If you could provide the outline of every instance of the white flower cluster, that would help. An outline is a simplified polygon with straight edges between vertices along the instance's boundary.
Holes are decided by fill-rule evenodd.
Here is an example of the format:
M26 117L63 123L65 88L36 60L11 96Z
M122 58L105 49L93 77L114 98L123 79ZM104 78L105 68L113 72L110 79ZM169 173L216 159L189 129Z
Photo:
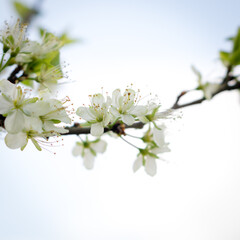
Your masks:
M62 102L58 100L54 99L48 98L46 94L39 98L35 97L31 98L28 98L26 93L21 87L11 83L7 80L1 80L0 83L0 112L5 118L4 125L7 132L8 132L5 138L5 142L8 147L12 149L21 148L22 151L27 144L29 138L32 141L38 150L42 150L36 139L39 137L42 137L46 139L50 136L54 136L59 134L68 132L69 131L61 127L54 125L62 122L69 124L71 123L71 119L70 119Z
M138 105L137 92L132 89L126 89L122 96L120 89L115 89L112 94L112 98L108 96L106 100L103 95L99 93L90 96L91 101L89 106L79 107L76 112L76 114L89 123L91 128L91 134L98 137L102 135L105 127L110 127L117 122L121 122L125 124L130 126L136 121L140 121L144 123L153 122L158 119L163 118L167 118L170 114L170 112L158 112L159 107L160 106L154 103L150 103L146 105Z
M145 166L145 171L151 176L156 175L156 159L160 158L157 154L169 152L168 144L165 140L165 132L166 126L162 124L157 126L157 121L161 119L166 119L172 117L172 111L170 110L162 112L159 112L160 105L153 102L149 102L145 105L139 105L138 93L132 89L128 88L122 95L120 89L114 90L111 97L109 96L105 99L103 95L99 93L98 94L90 95L90 104L88 107L84 106L78 108L76 114L89 123L91 134L99 138L104 132L104 128L110 131L116 123L125 124L130 126L134 124L135 122L140 121L145 124L148 124L149 129L141 139L144 143L146 147L144 149L134 146L139 149L139 153L137 159L134 163L133 168L134 172L138 170L141 166ZM93 167L93 160L97 152L104 152L106 143L102 140L98 139L99 142L91 142L87 141L77 142L73 150L73 155L75 156L80 155L84 160L85 167L89 169Z
M169 146L168 148L169 143L166 143L165 138L165 136L166 126L163 124L157 127L159 128L154 128L152 132L152 130L148 130L145 134L143 138L143 141L147 144L145 149L139 149L139 153L137 158L133 165L133 171L135 172L142 166L146 167L145 168L146 173L150 175L150 176L154 176L157 172L156 159L162 159L157 154L168 152L170 152Z
M60 56L59 49L66 43L66 39L59 38L48 32L44 31L40 32L42 37L41 42L32 41L26 38L26 25L22 25L18 19L15 24L6 24L2 31L0 28L0 41L2 44L2 56L0 62L0 73L5 69L13 65L17 66L7 80L0 80L0 112L2 125L7 133L5 137L5 142L8 147L12 149L24 149L30 139L38 150L41 151L49 137L56 136L67 133L69 131L60 125L61 123L70 124L71 120L64 104L69 101L67 99L60 101L49 97L48 91L57 85L59 79L63 78L63 73L60 65ZM159 112L160 105L152 101L145 104L140 104L139 91L135 91L131 88L127 88L123 93L118 89L114 90L110 96L104 97L101 93L90 95L90 105L77 108L76 114L82 119L86 121L81 127L90 127L90 134L98 138L94 140L81 140L81 142L77 142L73 150L73 156L82 156L84 166L88 169L92 169L96 155L105 152L107 144L104 140L100 139L101 135L105 132L112 131L116 136L120 136L123 140L139 150L138 157L134 164L133 169L135 171L144 166L147 173L152 176L156 174L156 159L160 158L157 154L170 151L165 140L165 126L156 124L158 120L171 117L171 111ZM127 135L124 127L133 125L136 121L148 125L148 130L140 140L145 144L145 148L139 148L125 139ZM11 82L24 84L28 86L35 87L34 81L39 83L38 89L45 89L36 97L30 97L29 91L24 89L20 86Z
M34 81L39 83L41 88L46 88L51 89L57 85L59 79L63 78L62 68L61 70L59 55L60 56L59 50L64 44L63 40L57 37L53 34L46 31L42 33L42 38L40 43L36 41L32 41L26 38L26 25L23 24L22 25L18 19L14 24L9 24L6 22L4 27L0 31L0 41L3 46L3 51L2 60L0 64L0 71L9 66L16 64L24 71L25 75L20 81L27 85L32 86ZM30 80L30 83L25 81L23 80Z

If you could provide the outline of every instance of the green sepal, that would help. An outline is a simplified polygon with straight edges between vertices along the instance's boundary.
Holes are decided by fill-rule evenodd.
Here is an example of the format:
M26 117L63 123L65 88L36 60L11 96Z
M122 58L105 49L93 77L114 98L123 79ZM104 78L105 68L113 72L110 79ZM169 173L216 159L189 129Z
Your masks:
M30 104L31 103L35 103L38 99L38 97L33 97L35 98L26 99L25 102L24 100L22 105Z
M21 149L22 152L24 150L27 145L28 141L28 140L27 138L27 143L19 149Z
M156 129L161 130L162 130L162 129L158 127L154 121L153 120L153 124Z
M148 151L148 155L154 158L158 159L159 158L156 154L149 152Z
M51 121L55 124L57 124L61 123L61 121L56 119L52 119L49 121Z
M89 148L91 152L95 157L97 155L95 151L90 147L91 148Z
M32 143L34 144L38 151L42 151L42 150L37 141L33 138L31 138Z

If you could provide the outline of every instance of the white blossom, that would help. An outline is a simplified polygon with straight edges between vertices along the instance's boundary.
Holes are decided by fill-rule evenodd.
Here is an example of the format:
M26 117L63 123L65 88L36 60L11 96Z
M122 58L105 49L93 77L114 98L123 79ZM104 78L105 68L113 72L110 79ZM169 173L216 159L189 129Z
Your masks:
M144 116L147 112L147 110L145 106L141 106L136 104L136 98L135 100L136 95L135 91L131 89L126 89L123 95L121 93L120 89L117 89L113 91L112 96L112 104L110 110L111 114L113 115L115 119L119 119L123 121L124 123L128 125L132 125L135 121L135 117L139 117Z
M72 154L75 156L80 156L82 157L84 161L83 162L84 166L88 169L92 169L93 168L94 160L98 152L99 153L103 153L106 151L107 143L103 140L98 139L98 140L91 142L87 140L88 141L81 142L77 142L74 148L73 149Z
M148 130L143 138L143 141L147 143L147 145L145 149L140 149L138 156L133 165L133 171L135 172L142 166L144 166L146 173L150 175L150 176L154 176L157 172L156 159L161 159L160 155L159 154L167 152L171 151L170 150L168 146L170 144L165 141L165 132L166 126L162 124L162 125L158 126L158 128L153 128L153 130Z
M219 90L220 86L220 84L214 83L208 83L210 82L206 83L206 84L202 86L203 94L204 92L204 97L208 100L210 100L212 98L213 94L217 92Z
M58 124L62 122L67 124L71 124L71 119L70 119L62 102L56 99L43 99L39 101L31 104L30 104L25 107L24 108L24 112L28 114L30 116L29 120L37 122L34 124L34 129L35 131L37 126L38 127L42 129L42 131L59 133L66 133L69 131L59 126L55 126L55 124ZM36 119L40 119L39 120L38 123Z
M51 33L45 33L42 38L42 42L40 43L39 43L35 41L30 41L26 42L22 48L21 52L17 55L16 60L16 62L22 63L26 63L30 62L34 59L42 59L46 57L46 55L52 52L59 50L59 49L62 45L62 41Z
M91 97L91 105L88 107L79 107L76 112L77 115L91 124L91 134L94 136L98 136L102 135L104 131L104 127L105 127L109 124L110 120L110 115L108 109L111 103L111 99L108 96L106 102L102 94L98 93L100 94L94 94L93 96L89 96Z
M149 102L146 106L147 111L145 115L141 116L139 116L139 120L144 123L148 123L151 122L156 123L154 122L160 119L168 119L170 116L171 118L172 110L166 110L162 112L159 111L160 105L157 104L153 102Z
M50 89L55 86L57 85L59 79L63 78L63 73L60 66L59 66L48 68L47 65L43 64L40 71L39 75L37 77L37 81L44 87Z
M19 132L24 128L25 118L25 114L23 110L24 107L29 104L37 101L37 98L25 98L25 94L20 86L17 86L4 79L0 81L0 89L1 93L0 98L0 114L5 115L6 117L4 124L6 129L9 133L15 133Z
M5 51L9 49L13 52L18 53L22 48L25 42L27 41L25 35L27 26L25 24L21 24L19 18L15 23L10 25L6 22L5 23L5 27L2 29L0 29L0 41L3 45Z

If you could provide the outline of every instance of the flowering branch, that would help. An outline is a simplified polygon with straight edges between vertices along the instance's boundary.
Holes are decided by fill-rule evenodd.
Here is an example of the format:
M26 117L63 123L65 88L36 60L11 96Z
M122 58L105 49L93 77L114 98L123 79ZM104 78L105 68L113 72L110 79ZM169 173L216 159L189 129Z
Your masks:
M227 69L227 71L226 75L223 79L222 83L218 85L215 85L214 87L209 94L211 95L209 96L205 96L197 100L187 103L183 104L179 104L179 102L183 96L190 92L190 91L194 91L192 90L182 91L178 96L175 102L171 108L172 109L178 109L183 108L194 105L199 104L206 100L209 100L218 94L225 91L230 91L238 89L240 89L240 83L237 79L237 77L231 75L231 71L232 67L230 65ZM209 85L205 85L205 90L203 85L199 88L199 87L193 90L201 90L199 89L202 88L203 88L202 90L206 92L212 85L207 84Z
M93 167L93 161L98 153L103 153L106 149L107 143L101 139L104 133L111 132L138 150L137 158L133 165L133 170L137 171L142 165L149 176L154 176L156 172L156 159L161 159L160 154L171 151L165 139L166 126L163 122L167 119L172 118L175 110L198 104L210 99L222 92L240 89L240 80L233 73L234 67L240 64L239 54L240 50L240 29L233 41L233 50L229 53L220 51L220 57L227 70L221 83L213 83L209 82L203 83L201 73L194 68L192 69L198 78L198 86L194 89L181 92L177 97L175 102L171 108L165 111L160 112L160 104L151 100L140 105L141 96L132 87L128 88L122 93L120 89L115 89L110 96L105 97L99 93L89 96L91 104L78 107L76 112L72 108L68 97L62 100L52 98L50 88L57 86L59 82L64 76L60 63L60 49L66 44L74 42L64 34L58 37L51 33L41 29L41 42L33 41L26 38L26 26L18 21L13 25L6 24L5 29L0 29L0 41L2 45L2 54L0 64L0 73L9 67L16 66L9 75L8 79L0 79L0 126L4 128L6 133L5 142L8 148L24 150L30 140L40 152L48 144L53 144L50 139L68 135L78 135L81 141L77 142L73 150L74 157L80 155L84 160L84 166L89 169ZM181 99L191 91L199 91L203 92L203 97L191 102L180 104ZM147 124L148 130L141 137L127 134L125 129L143 129ZM75 123L68 127L72 122L70 115L77 114L85 122ZM29 21L39 11L30 11L21 18L25 21ZM127 140L127 137L134 137L136 141L140 141L145 147L141 148ZM95 138L95 140L88 140L89 133ZM26 6L16 5L26 9ZM85 134L85 139L79 136ZM36 91L30 91L34 87Z

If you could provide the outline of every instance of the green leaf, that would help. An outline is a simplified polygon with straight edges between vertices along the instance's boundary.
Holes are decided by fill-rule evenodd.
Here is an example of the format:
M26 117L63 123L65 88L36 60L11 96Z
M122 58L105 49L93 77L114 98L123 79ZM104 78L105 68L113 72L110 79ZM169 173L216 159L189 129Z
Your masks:
M18 1L14 1L14 3L13 1L14 7L16 11L21 18L22 20L27 19L25 18L34 12L36 13L36 10L35 10L31 8L30 8L24 4Z
M240 48L240 29L239 27L236 35L233 40L233 51L231 52L235 52L239 50Z
M50 64L54 66L58 66L60 63L60 52L58 51L52 52L55 53L51 55L52 57L52 58L50 62Z
M230 57L230 64L236 66L240 64L240 47L239 49L233 52Z
M191 68L194 73L197 77L198 85L200 86L202 83L202 76L199 70L196 69L195 66L192 65Z
M222 62L225 66L229 66L230 64L230 53L223 51L221 51L219 52L220 58Z
M46 30L40 27L39 30L40 36L43 37L45 32L46 32Z
M62 33L62 34L57 36L58 38L61 42L61 46L62 46L78 42L80 40L76 39L70 38L66 32ZM40 36L43 37L45 35L47 37L48 37L53 34L49 32L45 29L41 27L39 29Z
M62 42L62 45L65 45L74 43L79 41L80 40L70 38L67 34L68 33L63 33L63 34L59 36L59 38Z
M20 82L26 86L33 88L33 80L24 80Z

